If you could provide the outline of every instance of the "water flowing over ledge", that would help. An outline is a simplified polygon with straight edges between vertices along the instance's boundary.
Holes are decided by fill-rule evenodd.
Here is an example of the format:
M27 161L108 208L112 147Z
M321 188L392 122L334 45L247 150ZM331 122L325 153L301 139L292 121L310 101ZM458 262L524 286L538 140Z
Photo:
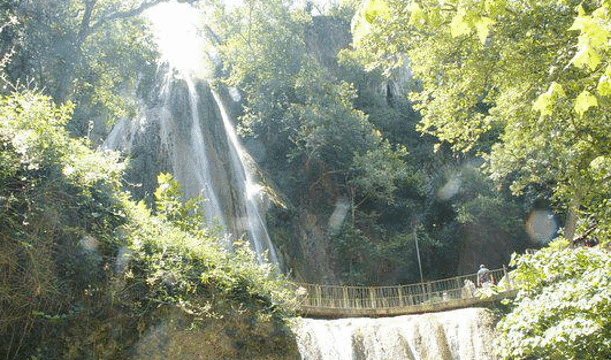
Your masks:
M333 320L297 319L293 328L297 335L299 351L303 360L422 360L492 360L496 359L492 342L494 335L495 318L491 311L483 308L468 308L439 313L419 315L407 315L388 318L358 318Z

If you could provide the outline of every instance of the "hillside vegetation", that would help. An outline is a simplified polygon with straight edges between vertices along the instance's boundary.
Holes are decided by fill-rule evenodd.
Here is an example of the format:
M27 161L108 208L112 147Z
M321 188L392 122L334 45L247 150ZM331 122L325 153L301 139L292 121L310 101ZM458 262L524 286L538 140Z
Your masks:
M258 264L248 247L234 243L235 251L229 252L221 247L222 241L212 230L205 228L198 198L184 202L180 195L179 186L169 175L160 174L154 209L148 209L143 203L131 200L129 194L121 189L125 163L119 162L117 153L93 151L87 140L70 138L64 127L73 109L68 105L57 107L46 97L24 90L2 98L0 104L0 265L0 353L4 359L46 359L125 358L148 329L164 321L163 313L177 310L183 315L182 323L173 325L178 330L194 329L231 314L240 314L240 321L251 321L253 326L235 334L241 344L241 351L235 351L234 357L256 358L258 350L264 354L291 349L290 332L283 333L290 308L288 288L274 268ZM256 324L271 326L268 335L278 330L285 335L268 342L264 349L247 345L260 337Z

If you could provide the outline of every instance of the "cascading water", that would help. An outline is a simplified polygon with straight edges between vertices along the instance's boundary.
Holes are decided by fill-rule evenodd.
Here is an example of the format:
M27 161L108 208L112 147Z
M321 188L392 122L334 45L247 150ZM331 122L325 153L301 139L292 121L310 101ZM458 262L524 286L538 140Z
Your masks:
M260 206L259 197L261 193L261 187L253 181L252 177L247 165L249 163L254 166L252 159L246 159L247 154L241 145L236 135L235 127L227 114L221 98L215 91L212 91L213 96L219 108L228 142L231 144L230 149L230 155L233 172L237 179L244 201L246 216L239 220L241 223L240 228L247 229L251 238L256 240L251 243L256 253L260 255L266 253L267 257L274 263L278 263L277 257L267 231L266 225L262 216L262 210Z
M248 166L252 165L240 144L230 117L225 109L222 99L201 77L206 72L199 68L202 62L197 60L201 55L199 32L187 26L179 36L185 44L179 48L176 42L161 36L160 46L167 53L158 73L159 80L151 100L144 102L142 115L133 119L123 119L113 129L104 144L105 148L120 150L131 156L138 156L139 151L136 144L147 143L146 148L157 149L145 162L161 163L164 170L172 173L187 197L201 195L205 200L205 216L210 226L223 225L228 239L248 241L261 262L269 261L278 265L278 259L263 222L261 187L254 182ZM168 21L168 13L180 8L192 17L182 17L180 24L194 26L199 20L195 9L186 4L171 3L160 9L157 15Z
M330 320L299 319L293 328L297 335L299 350L303 360L482 360L493 360L492 330L494 326L494 317L488 310L479 308L469 308L432 314L409 315L378 319L362 318Z

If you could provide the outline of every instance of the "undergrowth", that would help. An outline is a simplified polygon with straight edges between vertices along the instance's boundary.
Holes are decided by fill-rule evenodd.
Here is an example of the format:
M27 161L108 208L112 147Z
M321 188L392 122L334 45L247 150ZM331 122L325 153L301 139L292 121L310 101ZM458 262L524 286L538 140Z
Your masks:
M282 325L292 310L290 288L273 266L258 264L247 245L236 243L232 252L224 250L218 235L202 226L201 198L183 202L179 186L167 173L160 175L155 210L133 201L123 189L121 179L126 163L118 162L118 155L112 152L92 151L86 140L71 138L63 128L71 113L71 105L57 107L47 98L25 91L0 100L0 359L50 359L125 358L144 331L159 319L154 315L165 307L178 308L188 315L192 326L211 317L218 318L236 310L245 311L258 320Z

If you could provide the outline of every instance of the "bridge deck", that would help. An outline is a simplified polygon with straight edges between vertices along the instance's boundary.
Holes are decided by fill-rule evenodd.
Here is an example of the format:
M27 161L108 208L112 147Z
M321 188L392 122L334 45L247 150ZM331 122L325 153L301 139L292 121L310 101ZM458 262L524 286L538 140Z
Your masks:
M486 289L476 287L476 274L429 282L407 285L375 287L367 287L309 284L301 284L299 293L301 294L299 309L300 314L307 317L337 318L342 317L380 317L443 311L467 307L482 306L503 298L515 296L515 291L505 269L491 270L492 279L500 279L495 293L490 292L490 296L481 296L482 293L487 293Z

